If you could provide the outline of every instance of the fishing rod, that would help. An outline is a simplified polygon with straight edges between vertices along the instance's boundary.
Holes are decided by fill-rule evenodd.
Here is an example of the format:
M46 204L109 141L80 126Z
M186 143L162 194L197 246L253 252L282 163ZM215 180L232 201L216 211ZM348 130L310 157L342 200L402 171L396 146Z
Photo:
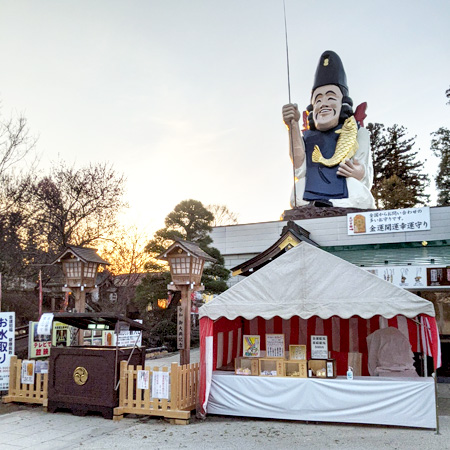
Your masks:
M284 21L285 35L286 58L287 66L287 74L288 90L288 94L289 104L291 104L290 74L289 54L288 41L288 36L286 15L286 11L285 0L283 0ZM292 120L289 126L290 149L292 157L293 174L294 190L294 208L297 208L296 182L295 169L295 158L293 145L292 122Z

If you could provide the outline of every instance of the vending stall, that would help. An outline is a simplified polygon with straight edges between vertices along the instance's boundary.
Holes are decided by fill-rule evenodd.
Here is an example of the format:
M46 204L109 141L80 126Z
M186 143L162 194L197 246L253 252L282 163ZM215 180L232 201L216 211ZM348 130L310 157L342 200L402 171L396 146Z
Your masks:
M398 331L409 343L408 351L433 356L434 368L440 367L439 340L432 303L393 285L341 259L303 242L211 301L200 309L201 367L198 415L217 414L298 420L379 424L431 428L437 428L435 381L432 377L422 377L394 366L381 376L369 376L369 359L373 358L368 349L367 337L382 329ZM278 336L278 346L282 335L284 351L274 358L274 336ZM328 344L322 359L310 353L320 351L321 338ZM252 357L252 338L259 339L259 354ZM351 380L346 377L349 365L359 365ZM290 353L304 354L304 363L300 364Z

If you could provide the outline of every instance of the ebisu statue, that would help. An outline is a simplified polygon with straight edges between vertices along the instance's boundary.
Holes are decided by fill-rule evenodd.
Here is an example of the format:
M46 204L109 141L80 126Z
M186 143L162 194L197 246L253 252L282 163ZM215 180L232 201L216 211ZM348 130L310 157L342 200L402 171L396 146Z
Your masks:
M373 169L369 133L363 126L366 104L360 105L355 114L352 109L353 103L349 95L346 74L340 57L334 51L325 51L321 56L315 74L311 97L311 103L307 108L308 114L304 121L304 131L299 130L300 113L296 104L288 104L283 107L283 119L290 130L290 156L293 162L297 181L291 195L291 207L308 205L368 209L375 209L374 199L370 191L373 181ZM297 197L295 202L294 191Z

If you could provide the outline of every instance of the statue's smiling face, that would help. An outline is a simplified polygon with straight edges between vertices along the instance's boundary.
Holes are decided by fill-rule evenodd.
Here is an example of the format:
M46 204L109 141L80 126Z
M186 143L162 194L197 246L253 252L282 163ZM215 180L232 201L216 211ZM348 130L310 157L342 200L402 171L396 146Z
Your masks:
M313 112L313 116L316 129L320 131L326 131L335 127L338 125L342 104L342 100L343 96L338 86L334 85L324 85L326 86L321 86L314 90L312 98Z

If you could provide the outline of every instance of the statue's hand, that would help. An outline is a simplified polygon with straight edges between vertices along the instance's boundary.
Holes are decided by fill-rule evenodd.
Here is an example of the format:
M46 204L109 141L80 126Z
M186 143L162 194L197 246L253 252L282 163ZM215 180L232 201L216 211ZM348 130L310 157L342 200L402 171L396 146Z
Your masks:
M363 165L361 164L354 158L353 162L347 158L346 160L341 162L337 171L337 174L343 176L347 178L352 177L360 181L362 180L365 174L365 170Z
M282 109L283 119L286 125L286 126L290 127L290 126L293 121L298 122L300 118L300 112L299 112L297 104L286 104L288 105L284 105Z

